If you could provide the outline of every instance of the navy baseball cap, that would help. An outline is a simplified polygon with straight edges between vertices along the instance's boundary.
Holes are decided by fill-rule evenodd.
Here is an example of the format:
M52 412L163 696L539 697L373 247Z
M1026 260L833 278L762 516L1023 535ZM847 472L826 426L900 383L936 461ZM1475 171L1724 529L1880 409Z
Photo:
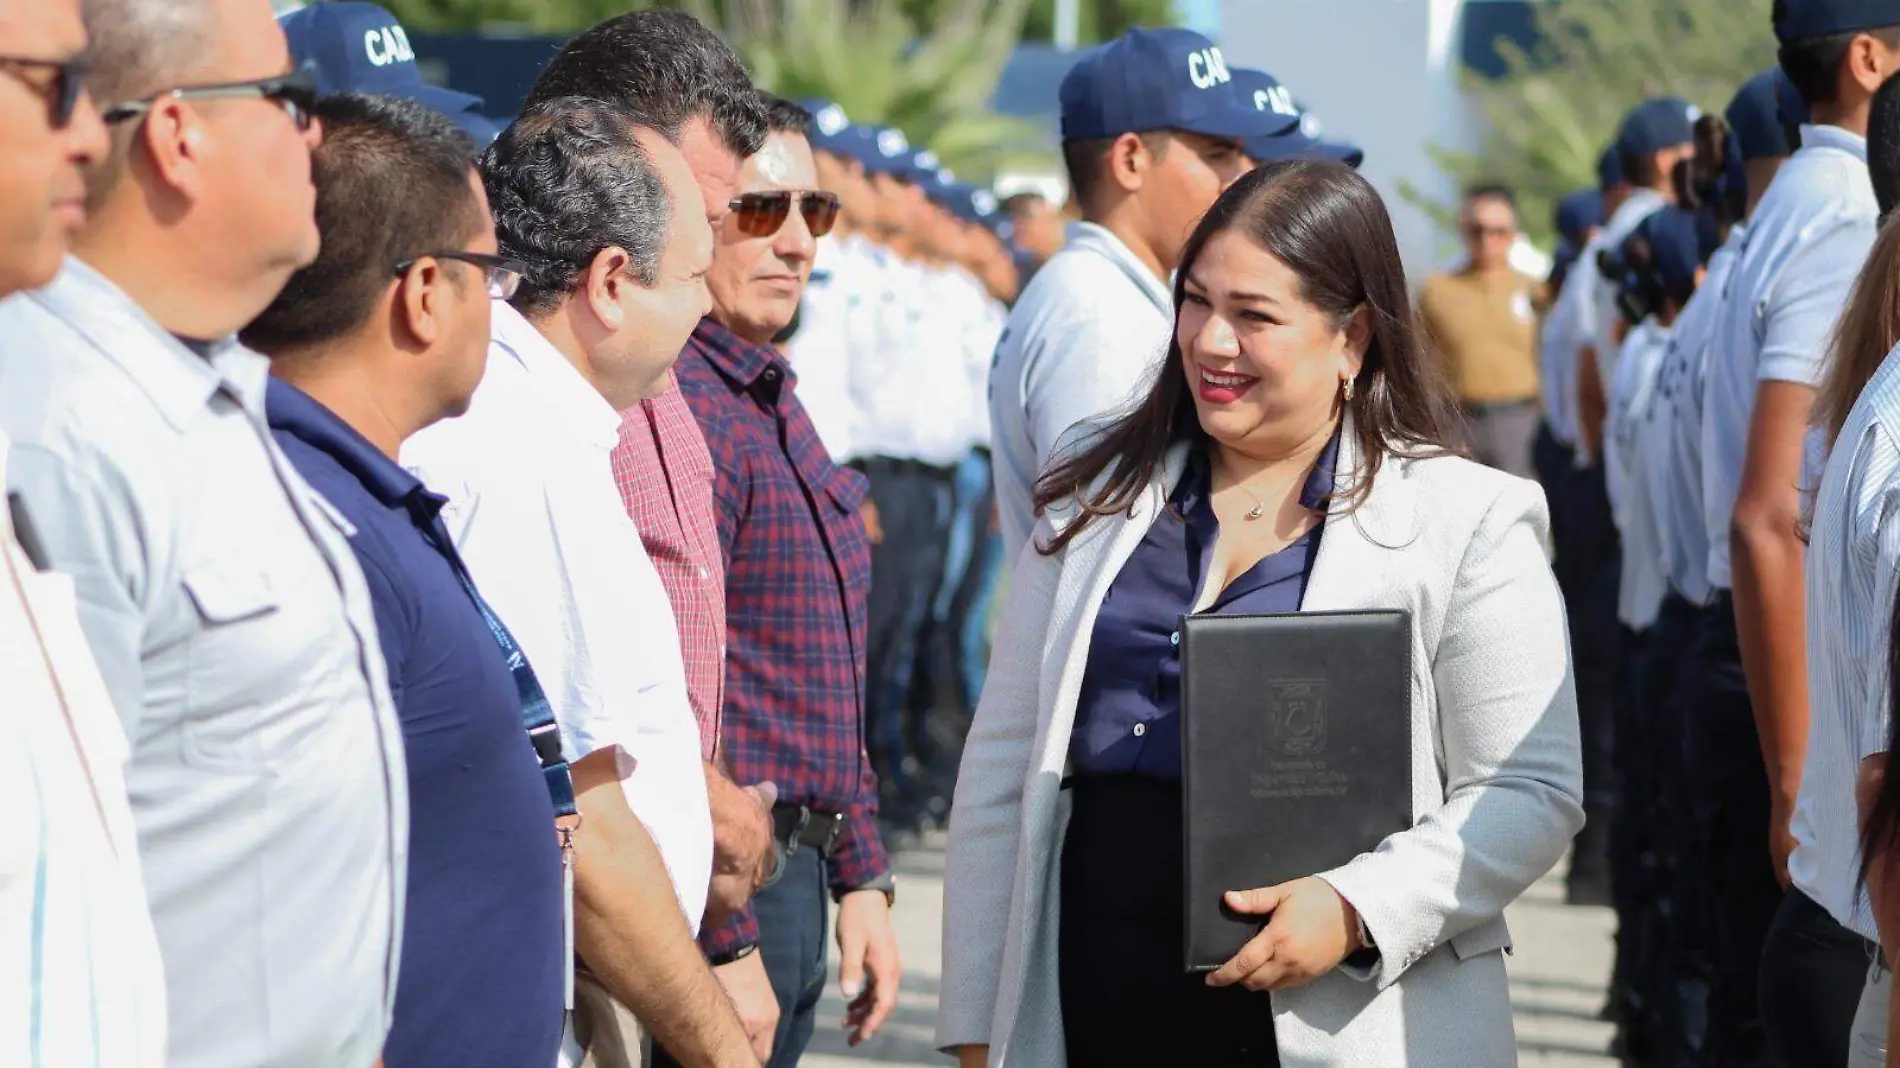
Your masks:
M1900 0L1775 0L1772 15L1773 26L1778 42L1786 43L1900 25Z
M1356 169L1363 163L1364 153L1360 147L1349 142L1327 140L1323 136L1323 125L1318 118L1295 101L1298 118L1291 127L1276 135L1246 139L1242 147L1249 158L1259 163L1291 159L1323 159L1343 163Z
M1620 152L1632 156L1647 156L1671 147L1694 143L1694 124L1700 116L1699 110L1684 100L1674 97L1648 99L1634 108L1624 118L1617 136L1617 145Z
M1617 143L1612 142L1597 159L1596 169L1600 190L1608 190L1625 183L1626 179Z
M851 122L842 107L835 103L817 97L799 102L801 106L813 115L813 120L809 138L812 148L836 156L862 161L865 156L874 150L875 131L867 126Z
M876 127L873 132L863 154L860 159L867 174L885 174L908 178L914 153L903 131L893 127Z
M448 116L483 145L492 140L497 126L479 114L483 98L424 82L404 28L394 15L378 5L357 0L337 0L296 9L278 19L296 64L314 64L319 94L354 93L379 94L412 100Z
M1789 156L1793 149L1787 142L1785 125L1781 118L1777 88L1779 68L1774 68L1755 75L1742 85L1724 112L1725 118L1738 143L1743 161Z
M1702 245L1695 214L1676 208L1666 208L1645 218L1631 234L1630 241L1641 239L1649 245L1651 262L1656 274L1668 289L1693 288L1697 269L1703 264Z
M1282 125L1275 116L1256 110L1251 99L1242 100L1218 47L1201 34L1183 28L1135 29L1082 55L1064 78L1059 91L1062 137L1066 140L1084 140L1171 129L1236 140L1271 134Z
M1600 190L1586 189L1568 194L1559 200L1555 214L1556 229L1566 240L1579 247L1585 243L1585 235L1590 228L1602 225L1604 221L1603 198Z

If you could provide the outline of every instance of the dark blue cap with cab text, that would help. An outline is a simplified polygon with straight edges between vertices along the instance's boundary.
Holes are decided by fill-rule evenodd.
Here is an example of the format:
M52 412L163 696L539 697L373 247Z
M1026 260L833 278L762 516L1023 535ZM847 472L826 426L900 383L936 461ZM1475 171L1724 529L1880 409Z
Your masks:
M1086 140L1153 131L1177 130L1237 140L1274 133L1278 117L1256 110L1251 99L1242 100L1220 50L1209 39L1188 29L1136 29L1083 55L1064 78L1059 91L1062 137L1067 140Z
M1786 43L1900 25L1900 0L1774 0L1772 19L1777 41Z

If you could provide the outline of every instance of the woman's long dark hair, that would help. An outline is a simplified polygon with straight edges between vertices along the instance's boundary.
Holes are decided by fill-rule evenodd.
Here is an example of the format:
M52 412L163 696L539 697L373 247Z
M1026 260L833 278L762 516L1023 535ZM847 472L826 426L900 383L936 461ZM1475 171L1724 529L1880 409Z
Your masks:
M1414 458L1459 451L1463 422L1441 363L1425 354L1414 320L1403 269L1388 213L1378 193L1353 169L1330 161L1296 160L1263 165L1243 177L1222 194L1185 244L1174 293L1177 323L1188 277L1209 239L1223 231L1237 229L1288 266L1301 280L1302 296L1341 327L1363 306L1370 315L1371 337L1350 403L1361 461L1345 498L1351 508L1362 502L1387 453ZM1070 455L1058 456L1036 485L1034 499L1038 515L1058 501L1074 500L1081 513L1038 550L1053 556L1097 518L1129 513L1174 443L1206 440L1186 385L1178 340L1170 339L1167 361L1141 403Z
M1890 723L1888 752L1889 762L1884 779L1865 818L1861 842L1861 880L1864 887L1877 862L1890 872L1900 855L1900 766L1892 763L1892 754L1900 750L1900 690L1893 681L1900 678L1900 597L1896 597L1889 633L1888 666Z

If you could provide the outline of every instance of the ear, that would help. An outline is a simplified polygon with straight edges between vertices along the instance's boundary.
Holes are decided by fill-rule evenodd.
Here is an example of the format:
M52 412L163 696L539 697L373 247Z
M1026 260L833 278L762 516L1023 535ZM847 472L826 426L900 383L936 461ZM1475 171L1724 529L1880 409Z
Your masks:
M1342 346L1341 355L1345 363L1345 370L1348 375L1355 378L1359 375L1373 336L1372 313L1369 305L1362 303L1351 314L1340 331Z
M625 314L621 302L625 294L625 288L636 284L627 272L631 264L631 257L625 250L614 246L610 246L597 253L589 267L584 283L587 305L601 325L609 331L617 331L625 325Z
M1128 193L1134 193L1140 190L1147 174L1153 163L1153 157L1146 144L1138 134L1124 133L1114 139L1109 149L1107 163L1108 173L1112 182Z
M197 200L204 195L203 175L209 144L209 132L192 108L175 98L161 97L142 121L137 121L131 149L135 153L143 150L160 180L188 199Z
M1883 64L1887 49L1873 34L1858 34L1851 42L1842 65L1843 76L1851 80L1862 92L1871 94L1879 88L1887 71Z
M446 307L446 295L442 288L453 284L437 259L424 257L396 282L396 321L420 349L437 343L443 332L442 316Z

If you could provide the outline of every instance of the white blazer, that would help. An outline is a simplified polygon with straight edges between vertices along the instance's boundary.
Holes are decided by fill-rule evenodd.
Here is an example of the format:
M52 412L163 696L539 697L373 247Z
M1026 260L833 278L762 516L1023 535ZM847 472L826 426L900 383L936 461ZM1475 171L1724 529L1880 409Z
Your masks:
M1370 973L1340 969L1299 990L1271 995L1281 1063L1288 1068L1500 1068L1517 1064L1503 952L1511 945L1502 910L1553 866L1583 822L1579 739L1564 612L1544 547L1549 518L1537 485L1455 457L1411 461L1388 457L1360 508L1329 514L1303 605L1306 610L1405 609L1413 618L1413 826L1323 877L1359 911L1382 955ZM1064 1068L1065 1056L1058 988L1059 862L1070 799L1060 788L1095 618L1106 592L1165 504L1186 463L1185 445L1170 450L1162 473L1139 497L1131 514L1098 520L1053 558L1025 548L995 643L992 665L963 757L950 818L938 1046L989 1043L991 1066ZM1338 486L1349 487L1360 453L1349 425L1339 447ZM1072 509L1038 523L1037 543L1073 515Z

